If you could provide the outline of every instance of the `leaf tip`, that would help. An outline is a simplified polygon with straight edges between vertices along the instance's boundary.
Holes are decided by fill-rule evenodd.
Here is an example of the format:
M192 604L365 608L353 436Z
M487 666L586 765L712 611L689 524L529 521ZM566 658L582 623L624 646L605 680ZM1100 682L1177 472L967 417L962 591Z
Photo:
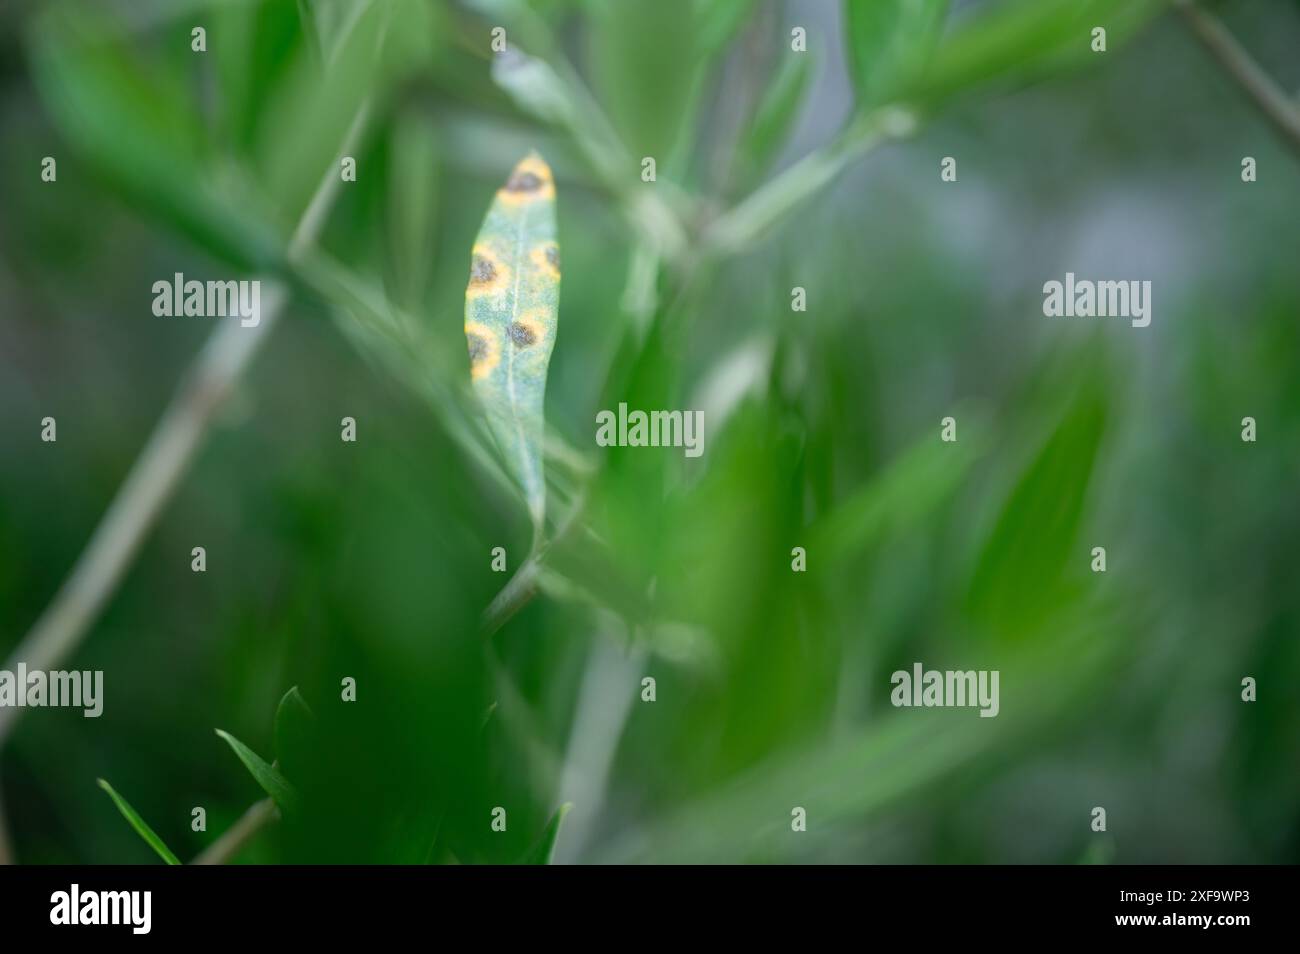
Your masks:
M552 200L555 195L553 174L549 165L537 150L533 149L517 162L503 186L498 192L498 197L511 206L540 200L547 201Z

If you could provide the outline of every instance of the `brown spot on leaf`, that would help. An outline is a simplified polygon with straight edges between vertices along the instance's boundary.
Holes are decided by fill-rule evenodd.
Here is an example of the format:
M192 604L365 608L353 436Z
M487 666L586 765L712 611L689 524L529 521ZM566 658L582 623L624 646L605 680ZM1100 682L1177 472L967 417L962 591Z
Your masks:
M560 258L558 246L554 245L548 245L545 250L545 255L546 259L551 266L557 270L560 268Z
M471 364L476 364L486 355L488 348L486 341L478 335L470 333L467 337L468 348Z
M505 191L515 193L529 193L537 191L542 187L543 181L538 175L528 171L515 171L505 184Z
M512 341L517 347L524 348L535 344L537 337L534 329L523 323L516 321L509 326L509 334Z
M488 259L478 255L474 255L472 261L470 284L488 284L494 280L497 273L494 264Z

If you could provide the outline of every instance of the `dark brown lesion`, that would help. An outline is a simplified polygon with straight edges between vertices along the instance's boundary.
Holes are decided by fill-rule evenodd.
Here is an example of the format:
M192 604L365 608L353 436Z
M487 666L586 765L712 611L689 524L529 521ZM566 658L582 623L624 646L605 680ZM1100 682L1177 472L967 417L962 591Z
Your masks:
M519 322L513 322L509 327L509 333L511 340L516 347L524 348L532 345L536 343L537 337L535 331L531 328L524 324Z
M534 173L527 171L520 171L512 174L506 183L504 188L507 192L518 193L529 193L538 191L544 184L542 179Z
M497 272L493 263L488 259L478 255L473 255L470 280L472 285L490 284L496 277Z
M481 336L471 333L467 333L467 340L469 356L471 364L476 364L487 354L488 348L487 342Z
M560 258L559 249L557 245L552 244L547 246L544 253L546 260L557 272L560 268Z

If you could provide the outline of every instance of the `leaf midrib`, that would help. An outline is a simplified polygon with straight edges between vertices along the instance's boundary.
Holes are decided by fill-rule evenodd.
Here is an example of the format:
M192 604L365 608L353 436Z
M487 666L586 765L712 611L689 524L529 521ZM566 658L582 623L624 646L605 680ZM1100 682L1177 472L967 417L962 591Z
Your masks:
M524 266L523 249L531 203L524 202L522 206L516 238L516 246L514 260L514 287L511 304L511 313L504 335L507 352L507 387L512 417L517 435L517 452L521 461L527 485L533 483L533 475L526 444L523 426L517 408L513 362L515 348L512 329L518 318L520 285ZM524 490L529 499L530 510L533 506L533 486L525 485Z

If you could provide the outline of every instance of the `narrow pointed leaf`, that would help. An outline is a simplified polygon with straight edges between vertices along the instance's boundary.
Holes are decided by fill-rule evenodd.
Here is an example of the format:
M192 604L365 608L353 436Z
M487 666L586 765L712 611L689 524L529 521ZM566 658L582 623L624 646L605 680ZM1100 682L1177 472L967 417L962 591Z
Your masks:
M1003 0L963 24L940 44L913 92L921 99L938 103L951 96L960 95L989 84L1021 85L1058 71L1101 61L1090 46L1091 29L1105 25L1112 49L1124 42L1166 6L1157 0Z
M522 860L521 864L532 865L547 865L551 863L559 832L565 817L572 807L572 803L564 803L557 809L548 822L540 838L529 850Z
M274 721L274 744L275 756L279 764L292 772L294 766L299 765L301 757L308 752L315 726L315 717L295 685L283 696L278 706Z
M947 14L948 0L846 0L845 11L850 64L860 108L886 101L901 90L920 70L933 50Z
M696 21L700 48L709 55L713 55L722 49L741 29L754 4L754 0L696 0Z
M293 787L276 768L266 762L248 747L228 733L218 729L215 733L227 742L261 788L286 812L296 808L297 794Z
M738 176L740 187L750 189L767 168L788 139L814 73L814 54L785 51L781 65L769 85L737 150Z
M466 293L465 324L472 381L506 465L523 492L536 528L540 529L544 515L545 491L542 454L544 425L543 407L547 370L556 335L560 276L555 217L555 185L550 169L541 157L533 152L520 161L494 199L473 248L469 282Z
M111 798L121 814L148 845L169 865L181 865L180 861L155 832L123 797L118 794L105 779L97 779L98 784Z
M1094 478L1109 411L1108 395L1096 381L1087 380L1010 492L976 566L967 603L973 616L1006 643L1031 635L1051 613L1059 613L1065 603L1060 588L1070 561L1079 562L1079 532L1083 524L1088 492Z

